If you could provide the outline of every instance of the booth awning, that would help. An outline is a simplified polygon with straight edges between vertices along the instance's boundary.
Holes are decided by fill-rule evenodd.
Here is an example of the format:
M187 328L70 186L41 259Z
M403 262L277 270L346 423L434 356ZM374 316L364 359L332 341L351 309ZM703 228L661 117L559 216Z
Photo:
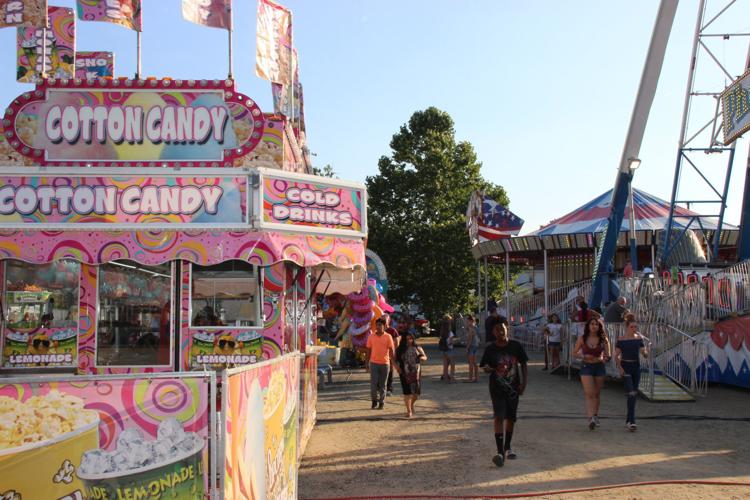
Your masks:
M363 239L278 232L199 230L171 231L62 231L2 230L0 234L0 259L14 259L41 264L63 259L72 259L88 264L100 264L116 260L132 260L145 265L155 265L174 260L183 260L202 265L212 265L231 260L243 260L259 266L267 266L284 260L305 267L327 264L337 268L352 269L356 267L365 268L365 244Z
M360 291L367 282L367 273L364 268L348 269L337 268L328 264L319 264L312 269L314 279L319 279L315 292L323 294L330 295L334 293L347 294Z

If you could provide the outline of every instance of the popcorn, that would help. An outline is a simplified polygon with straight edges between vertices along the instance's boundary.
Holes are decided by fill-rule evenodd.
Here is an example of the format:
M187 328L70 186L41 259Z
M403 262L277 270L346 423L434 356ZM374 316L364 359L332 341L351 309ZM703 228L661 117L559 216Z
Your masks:
M98 412L84 409L84 401L78 397L50 390L45 396L34 396L23 402L4 396L0 396L0 450L17 447L54 438L81 428L98 421Z

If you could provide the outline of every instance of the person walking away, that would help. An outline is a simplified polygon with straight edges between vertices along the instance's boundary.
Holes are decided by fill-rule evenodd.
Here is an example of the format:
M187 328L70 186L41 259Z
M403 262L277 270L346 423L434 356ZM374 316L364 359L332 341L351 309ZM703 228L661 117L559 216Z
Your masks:
M467 357L469 372L469 377L468 382L478 382L478 367L476 359L476 355L479 347L480 341L476 326L476 320L472 315L468 315L466 319L467 323Z
M600 393L603 387L606 372L605 363L610 357L610 345L601 319L591 319L585 324L583 336L579 337L574 348L574 355L582 360L580 375L582 385L584 390L586 411L590 430L594 430L599 424Z
M625 333L617 339L615 346L615 359L620 376L623 377L627 394L627 406L626 427L628 431L633 432L637 430L635 415L635 408L640 379L640 367L639 354L648 357L648 350L644 342L644 338L637 330L638 325L633 317L629 317L625 323Z
M551 360L551 367L553 371L560 366L560 356L562 337L561 338L562 326L559 316L554 313L549 316L548 324L545 326L544 333L547 340L547 344L549 348Z
M451 330L451 325L452 319L450 315L446 314L442 319L440 325L439 349L443 355L443 372L441 378L441 380L451 383L455 383L455 364L453 356L453 344L455 335Z
M389 314L385 314L382 316L385 320L386 324L385 332L392 337L394 344L394 348L397 349L399 344L400 339L399 332L392 325L392 319ZM393 386L394 370L390 370L389 373L386 385L386 392L387 396L391 396L393 391Z
M515 459L516 455L512 450L511 445L517 414L519 398L525 391L528 378L528 357L523 347L519 342L509 339L507 325L498 322L494 330L495 341L486 347L479 365L489 374L489 390L493 408L494 422L494 435L498 453L492 459L494 464L499 467L503 466L506 458Z
M606 310L604 315L604 319L606 323L622 323L624 315L627 310L626 303L627 305L627 300L625 296L620 296L617 300L609 305Z
M385 333L385 319L381 318L376 319L376 329L374 334L369 336L366 345L366 361L370 374L370 385L371 391L372 409L383 409L386 393L386 383L391 366L391 363L395 363L395 351L392 337Z
M579 309L575 318L575 321L581 323L586 323L590 321L594 316L594 312L589 308L588 304L584 301L579 303Z
M630 260L631 259L628 259L624 267L623 272L623 277L627 279L633 278L633 273L634 275L632 264Z
M423 349L417 343L414 335L407 333L402 339L396 351L396 364L402 388L407 418L412 418L414 410L414 404L421 394L421 364L428 359Z

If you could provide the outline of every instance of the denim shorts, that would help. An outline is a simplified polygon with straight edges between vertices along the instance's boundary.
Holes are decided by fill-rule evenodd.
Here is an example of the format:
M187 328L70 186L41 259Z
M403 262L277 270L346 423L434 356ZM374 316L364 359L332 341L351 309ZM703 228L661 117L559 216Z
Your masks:
M467 349L468 355L473 356L474 356L477 354L478 348L477 346L468 346Z
M604 363L582 363L580 371L580 375L583 376L604 377L606 374L606 369Z
M557 342L549 341L548 343L549 347L560 347L561 343L562 342Z

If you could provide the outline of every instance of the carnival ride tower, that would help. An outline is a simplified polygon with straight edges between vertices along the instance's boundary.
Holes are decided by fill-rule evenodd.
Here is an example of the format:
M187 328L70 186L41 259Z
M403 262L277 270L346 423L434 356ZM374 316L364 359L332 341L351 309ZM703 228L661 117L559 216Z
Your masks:
M599 243L596 254L593 283L589 304L591 308L603 305L617 297L616 291L612 290L609 278L628 199L632 199L632 181L634 174L640 163L638 158L651 108L656 92L665 54L678 4L678 0L662 0L658 10L640 83L620 161L610 204L610 212L604 234ZM633 205L631 201L630 228L630 242L632 258L636 258Z
M666 228L659 244L658 262L664 267L675 263L674 252L689 231L693 231L701 237L707 252L707 260L712 263L717 260L737 142L727 144L721 135L723 119L721 96L727 87L746 72L750 61L748 46L750 34L744 30L746 17L738 15L736 1L711 2L700 0L691 54L671 199L671 206ZM738 258L742 260L750 258L750 236L746 227L750 222L744 215L748 210L750 185L747 179L744 194ZM702 226L701 218L716 221L716 230L711 233ZM685 206L697 215L689 216L679 214L678 206Z

